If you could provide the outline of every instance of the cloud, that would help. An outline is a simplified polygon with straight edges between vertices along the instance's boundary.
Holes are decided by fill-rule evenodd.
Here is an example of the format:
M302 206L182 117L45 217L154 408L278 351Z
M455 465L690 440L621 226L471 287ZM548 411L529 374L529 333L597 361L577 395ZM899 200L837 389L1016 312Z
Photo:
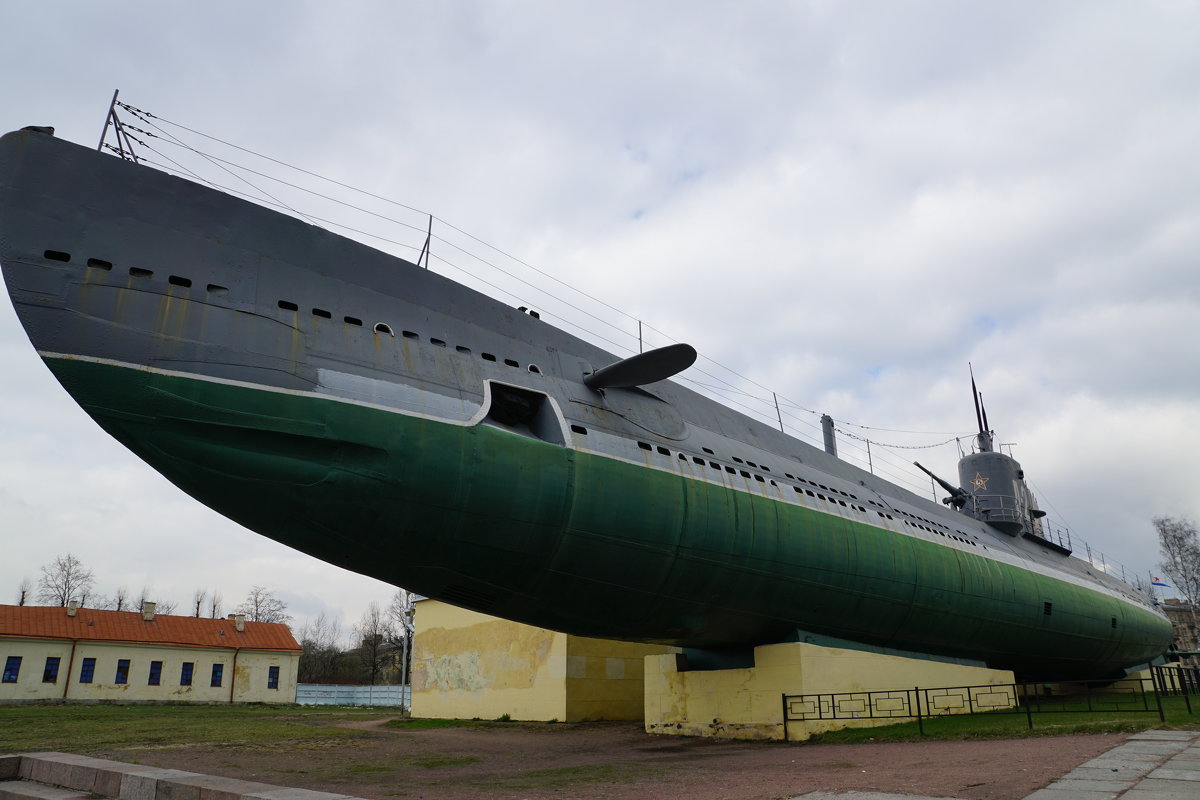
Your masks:
M3 129L54 123L61 137L93 145L113 88L138 107L419 209L414 212L360 196L354 201L405 224L358 223L400 244L368 240L411 257L434 211L434 268L627 354L637 348L638 320L649 347L675 338L695 343L706 358L688 378L705 385L733 384L730 401L774 424L774 390L791 431L819 442L818 412L839 420L843 457L867 466L866 442L880 473L929 494L928 480L907 466L914 456L946 477L974 428L965 364L972 362L1002 442L1012 441L1045 506L1114 559L1146 570L1155 562L1152 515L1199 515L1191 420L1197 415L1200 204L1198 11L1193 4L1081 2L984 6L955 3L468 3L439 4L216 3L192 8L133 2L119 15L85 2L15 8L0 68L14 78L0 116ZM149 582L185 605L197 587L220 587L228 609L256 582L285 592L298 619L331 607L350 624L388 588L314 561L244 530L187 498L101 432L64 394L36 359L7 304L0 311L0 525L10 557L0 567L0 593L64 550L76 551L108 586ZM519 280L463 255L455 245L476 245L448 226L457 225L546 273L492 251L487 258ZM184 157L161 140L155 150Z

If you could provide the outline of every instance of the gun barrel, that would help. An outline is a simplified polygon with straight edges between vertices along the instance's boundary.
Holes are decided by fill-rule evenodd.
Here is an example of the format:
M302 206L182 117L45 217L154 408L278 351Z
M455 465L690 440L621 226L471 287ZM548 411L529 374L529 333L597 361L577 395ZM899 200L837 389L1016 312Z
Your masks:
M926 468L918 462L914 461L914 465L916 466L928 475L944 489L949 492L955 497L962 496L968 494L961 488L953 485L944 480Z

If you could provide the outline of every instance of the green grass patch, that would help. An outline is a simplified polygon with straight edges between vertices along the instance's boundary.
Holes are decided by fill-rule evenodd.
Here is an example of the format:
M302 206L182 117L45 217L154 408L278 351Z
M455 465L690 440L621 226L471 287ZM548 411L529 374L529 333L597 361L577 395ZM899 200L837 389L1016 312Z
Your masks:
M331 742L367 735L364 731L335 727L330 723L379 717L380 711L319 707L244 705L108 705L56 704L7 706L0 713L4 720L0 727L0 752L26 752L52 750L69 750L83 753L152 747L156 748L189 745L254 746L294 745L299 742Z
M401 718L388 721L382 727L399 730L426 730L442 728L473 727L495 727L496 723L491 721L456 719Z
M615 764L597 764L527 771L494 777L485 782L477 782L473 784L484 788L511 790L525 790L566 788L585 783L609 783L630 782L635 780L660 777L666 770L661 766L635 763L619 763Z
M482 760L479 757L464 755L459 756L447 754L435 754L433 755L418 757L411 759L411 763L415 766L427 769L432 769L476 763Z
M1032 731L1024 714L999 714L959 715L927 718L922 721L923 735L915 721L870 728L850 728L822 733L810 738L810 742L845 744L876 742L909 742L935 740L976 740L1105 733L1135 733L1154 728L1200 730L1200 705L1193 697L1194 714L1188 714L1184 698L1163 698L1163 706L1166 722L1160 721L1156 710L1149 712L1102 712L1078 713L1069 711L1052 713L1034 713Z

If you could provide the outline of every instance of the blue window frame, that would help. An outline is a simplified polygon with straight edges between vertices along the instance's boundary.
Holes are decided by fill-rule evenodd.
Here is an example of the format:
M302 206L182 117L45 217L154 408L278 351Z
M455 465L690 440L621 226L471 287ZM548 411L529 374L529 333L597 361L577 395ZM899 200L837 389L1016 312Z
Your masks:
M22 657L18 656L8 656L5 664L2 681L4 683L13 683L17 682L21 665Z
M127 684L130 662L127 658L118 660L114 681L117 684Z
M58 675L60 663L60 657L47 657L44 669L42 683L56 683Z
M96 658L84 658L82 661L79 679L79 683L92 683L95 669Z
M267 688L272 689L278 689L279 681L279 674L280 670L279 666L269 666L268 671L268 679Z
M210 685L212 687L219 687L222 685L223 673L223 664L217 663L212 665L212 669Z
M180 682L180 686L191 686L193 680L194 662L184 662L181 667Z
M148 685L156 686L161 684L162 661L151 661L148 676Z

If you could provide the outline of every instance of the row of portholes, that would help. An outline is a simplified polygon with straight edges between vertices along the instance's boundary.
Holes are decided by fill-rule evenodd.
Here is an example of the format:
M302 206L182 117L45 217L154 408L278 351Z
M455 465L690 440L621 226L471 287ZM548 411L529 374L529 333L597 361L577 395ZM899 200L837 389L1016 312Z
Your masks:
M110 261L90 257L87 261L88 268L111 272L114 266ZM71 262L71 254L62 251L44 250L44 257L49 260L67 263ZM167 284L190 289L193 285L192 279L171 274L167 278ZM154 271L146 268L132 267L127 272L132 278L153 278ZM229 288L216 284L208 284L206 288L208 293L224 297L229 292ZM374 332L382 334L396 336L387 323L375 323ZM277 306L282 309L295 312L299 310L298 304L286 300L279 300ZM321 308L314 308L310 311L315 317L332 320L332 312ZM364 326L361 319L349 315L343 317L344 323L355 326ZM484 361L498 362L499 360L494 354L483 352L479 354ZM419 335L414 332L406 330L401 332L404 338L419 340ZM513 368L521 368L516 360L505 358L502 363ZM446 341L431 337L429 341L436 346L447 347ZM472 351L466 347L460 345L455 348L458 353L470 355ZM534 364L529 364L528 371L534 374L541 374L540 368Z
M377 322L373 327L374 333L396 337L395 333L389 324L384 322ZM279 300L278 307L287 311L297 312L299 309L297 304L286 300ZM332 319L332 313L324 309L313 307L310 312L317 317L327 319ZM355 326L363 326L363 321L357 317L343 316L343 323ZM415 332L407 330L401 330L401 337L411 340L420 341L420 335ZM432 345L444 348L448 347L447 341L431 336L428 341ZM498 363L499 359L494 354L486 352L480 352L481 360ZM454 349L458 354L471 355L472 349L458 344ZM520 363L513 359L506 358L502 361L507 367L520 368ZM541 374L540 368L535 364L528 364L528 372L535 374Z
M978 543L972 540L934 529L916 522L911 522L907 520L901 520L907 525L920 529L973 546L979 546ZM985 545L983 549L987 549Z
M89 258L86 263L87 268L111 272L114 266L111 261L95 258ZM43 256L48 260L57 261L67 263L71 262L71 254L62 251L46 250ZM191 288L193 284L192 280L188 278L171 274L167 279L168 284L185 288ZM154 271L150 269L135 267L129 267L128 274L133 278L146 278L153 277ZM206 288L208 293L223 296L228 294L229 288L216 284L208 284Z
M719 471L723 470L730 474L738 474L747 479L753 478L759 482L778 486L777 482L756 473L752 473L713 461L708 461L700 456L693 456L689 459L701 467L706 465L715 470ZM794 493L805 494L816 499L833 503L865 513L867 509L861 506L849 504L840 499L826 496L798 486L793 486ZM655 446L642 441L637 441L639 448L648 451L656 451L661 454L669 457L673 455L671 449L661 446ZM680 460L686 461L690 458L686 454L680 451L677 455ZM738 457L733 457L736 462L749 464L749 462L742 462ZM708 448L702 448L705 452L712 453Z
M917 515L900 510L898 513L910 518L935 527L940 528L945 531L949 531L949 528L941 524ZM919 525L916 527L923 527ZM963 533L961 530L959 533Z

